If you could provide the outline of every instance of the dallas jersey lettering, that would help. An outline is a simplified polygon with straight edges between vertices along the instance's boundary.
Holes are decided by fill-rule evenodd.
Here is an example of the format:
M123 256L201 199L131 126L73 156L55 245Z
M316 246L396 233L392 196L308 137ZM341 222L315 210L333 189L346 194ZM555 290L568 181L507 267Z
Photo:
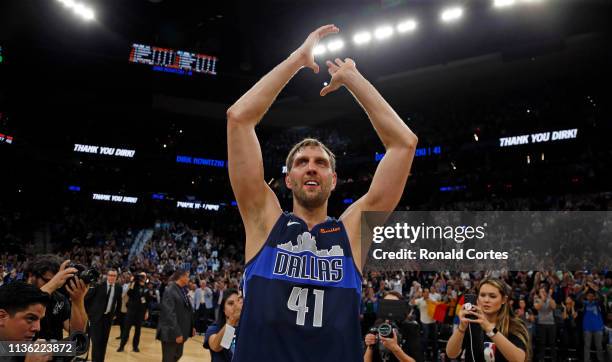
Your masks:
M243 283L244 303L237 333L236 350L233 361L244 362L286 362L363 361L363 352L361 340L359 319L361 292L361 276L354 263L347 235L344 226L340 221L331 218L309 230L305 222L290 213L283 213L274 226L265 244L255 257L246 265Z

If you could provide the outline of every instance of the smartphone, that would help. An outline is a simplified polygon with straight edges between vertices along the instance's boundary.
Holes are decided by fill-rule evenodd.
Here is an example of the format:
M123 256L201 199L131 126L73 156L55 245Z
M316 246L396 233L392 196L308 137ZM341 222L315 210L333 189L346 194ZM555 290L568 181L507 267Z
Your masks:
M468 303L469 303L474 306L477 304L477 296L474 294L465 294L464 299L464 305ZM477 317L473 315L469 314L465 316L467 317L465 318L472 319L477 319Z

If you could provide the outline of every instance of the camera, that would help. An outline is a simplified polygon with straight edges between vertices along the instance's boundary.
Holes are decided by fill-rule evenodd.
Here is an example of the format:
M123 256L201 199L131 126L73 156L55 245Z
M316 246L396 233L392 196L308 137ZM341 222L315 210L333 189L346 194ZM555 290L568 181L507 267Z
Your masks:
M89 349L89 337L86 333L78 331L73 331L68 337L61 340L61 341L66 342L75 342L75 356L69 359L72 361L85 361L85 359L77 357L83 355L87 353ZM56 340L49 340L52 342L59 342Z
M463 308L467 310L471 310L473 305L474 307L477 303L477 296L474 294L465 294L464 299L464 303ZM477 317L471 314L467 314L465 317L468 319L472 319L473 320L477 319Z
M393 330L395 329L397 335L398 327L392 322L384 322L377 327L373 327L368 331L371 333L376 335L378 340L379 337L389 338L393 338ZM398 339L399 341L399 337L398 335Z
M74 263L70 263L67 267L71 267L77 269L77 273L76 273L75 277L68 279L67 282L68 284L71 280L76 282L76 277L82 280L86 284L90 284L98 280L101 274L94 268L88 268L81 264Z

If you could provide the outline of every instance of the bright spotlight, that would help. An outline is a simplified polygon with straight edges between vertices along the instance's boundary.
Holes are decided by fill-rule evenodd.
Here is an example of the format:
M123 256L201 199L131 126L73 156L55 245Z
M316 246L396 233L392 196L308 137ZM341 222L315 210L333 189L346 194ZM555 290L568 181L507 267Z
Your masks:
M389 37L393 34L393 28L390 26L384 26L377 28L374 33L376 38L380 40L385 39Z
M370 42L370 41L372 37L370 33L366 31L361 32L357 33L354 35L353 40L357 45L364 44Z
M453 7L455 8L450 8L446 9L442 12L440 17L443 22L451 22L457 20L462 17L463 13L463 9L459 7Z
M494 0L494 7L498 8L507 7L511 6L516 4L516 0Z
M76 6L76 2L73 0L58 0L67 7L70 8L72 8Z
M407 20L402 22L397 25L397 31L400 33L404 33L406 32L415 30L417 26L417 22L414 20Z
M325 53L326 51L326 47L323 45L317 45L313 50L313 54L316 55L320 55Z
M75 13L81 16L86 20L91 20L94 18L94 14L92 10L84 5L82 4L76 4L73 9Z
M335 40L328 43L327 47L329 51L336 51L344 47L344 43L342 40L338 39L339 40Z

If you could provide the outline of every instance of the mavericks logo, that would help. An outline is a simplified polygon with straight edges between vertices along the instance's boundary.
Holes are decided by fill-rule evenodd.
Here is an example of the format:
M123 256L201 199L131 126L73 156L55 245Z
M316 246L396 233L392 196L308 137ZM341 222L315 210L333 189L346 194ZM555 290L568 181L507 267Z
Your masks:
M282 275L294 278L327 282L338 282L342 280L343 276L343 258L344 254L343 249L338 245L334 245L330 250L322 249L317 249L315 238L307 231L298 236L296 245L293 245L291 241L277 246L278 249L273 272L276 275Z

